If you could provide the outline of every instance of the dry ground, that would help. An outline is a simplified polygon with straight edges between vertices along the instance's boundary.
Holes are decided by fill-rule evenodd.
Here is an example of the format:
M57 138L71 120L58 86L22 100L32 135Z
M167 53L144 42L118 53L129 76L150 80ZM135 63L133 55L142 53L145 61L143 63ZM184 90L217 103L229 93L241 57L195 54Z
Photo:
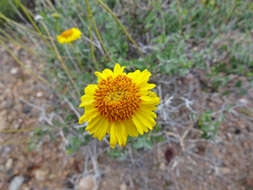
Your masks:
M82 148L77 154L66 156L61 137L57 137L54 141L43 139L38 148L28 152L27 145L32 133L32 128L37 127L44 122L42 115L43 109L47 115L51 113L55 96L42 85L25 73L21 69L2 47L0 53L0 130L19 130L28 129L21 132L0 133L0 190L15 189L14 185L18 185L16 189L27 190L53 190L78 189L82 187L86 190L94 188L106 190L116 189L127 190L149 189L154 190L235 190L253 190L253 90L242 76L243 86L249 90L246 94L240 96L240 90L233 87L235 82L240 79L235 76L230 76L231 82L223 89L218 92L213 92L212 89L203 90L203 84L208 86L208 81L205 77L204 71L196 70L183 78L162 76L156 76L152 80L158 84L158 92L163 102L158 111L160 124L166 140L157 144L150 150L138 150L128 149L129 155L122 161L110 159L104 152L105 143L97 143L95 139L87 146ZM189 120L189 114L195 111L197 116L208 108L214 110L217 116L223 111L227 117L222 123L214 140L205 140L201 138L201 133L196 124L196 120ZM24 63L35 70L40 69L35 60L24 54L21 47L11 47ZM229 95L225 96L220 95L226 90L230 90ZM224 110L227 105L232 105L229 111ZM191 99L192 103L186 101Z

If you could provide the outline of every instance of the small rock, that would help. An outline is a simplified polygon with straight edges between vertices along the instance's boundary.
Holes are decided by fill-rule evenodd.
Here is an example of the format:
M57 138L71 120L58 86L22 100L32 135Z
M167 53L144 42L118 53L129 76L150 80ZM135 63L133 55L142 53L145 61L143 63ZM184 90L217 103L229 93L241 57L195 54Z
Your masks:
M15 67L11 69L10 73L14 75L18 73L18 69L19 68Z
M95 186L95 180L93 176L85 176L87 177L83 177L79 182L78 186L78 190L92 190Z
M9 188L9 190L19 190L24 181L24 178L21 176L16 176L11 182Z
M161 162L159 166L160 170L164 170L162 171L166 170L166 166L164 162L162 162L162 164Z
M23 107L23 113L25 114L29 114L31 112L32 108L30 106L26 105Z
M6 117L6 113L7 112L4 111L0 112L0 130L4 130L7 126Z
M7 161L5 166L6 170L10 170L12 168L13 164L13 159L11 158L10 157Z
M243 98L239 99L239 101L243 106L244 104L244 106L248 104L248 103L247 99Z
M21 190L30 190L30 189L27 185L23 185Z
M43 95L43 93L41 92L37 92L36 95L38 98L42 97Z
M49 173L49 171L40 169L38 169L34 171L35 178L39 181L44 181L48 175Z
M127 190L127 185L124 183L120 185L120 190Z
M231 172L230 168L225 167L221 167L223 168L220 168L220 170L222 173L223 174L230 174Z

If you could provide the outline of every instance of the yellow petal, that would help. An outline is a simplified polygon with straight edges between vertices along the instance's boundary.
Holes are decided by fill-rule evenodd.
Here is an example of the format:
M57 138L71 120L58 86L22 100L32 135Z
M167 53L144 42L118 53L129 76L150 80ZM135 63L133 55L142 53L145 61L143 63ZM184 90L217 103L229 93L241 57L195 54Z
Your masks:
M155 112L153 111L157 109L157 107L153 106L145 105L141 105L139 109L139 112L143 112L142 113L147 115L145 116L150 116L155 119L157 116Z
M113 72L109 69L105 69L102 73L99 72L95 72L95 74L98 78L98 83L107 78L111 76L113 76Z
M119 67L121 66L117 63L114 68L114 76L115 76L119 75L123 73L125 67Z
M86 128L88 129L86 130L89 131L89 134L93 134L93 137L97 138L97 136L100 132L101 126L102 126L103 118L99 117L97 117L93 119L93 122L90 122L90 126L88 122L88 125Z
M87 121L87 117L84 115L86 114L82 115L79 119L78 123L81 124L82 124Z
M98 138L99 141L101 141L104 137L106 134L106 132L109 126L109 122L107 120L103 119L102 118L98 124L97 123L96 130L95 129L94 133L93 137Z
M123 122L119 122L118 125L118 131L117 129L118 134L117 134L119 141L119 146L125 146L127 141L127 135L128 137L126 130L126 128Z
M141 96L140 99L142 100L142 104L153 105L158 105L160 102L160 98L156 97L145 96Z
M145 95L149 93L148 89L149 90L154 88L157 86L155 84L145 83L144 84L140 86L140 91L139 89L140 93Z
M136 115L132 117L132 120L135 125L138 132L139 132L142 136L144 132L144 129L142 129L146 127L144 126L143 126L141 122L140 122L136 116Z
M144 112L139 112L135 114L137 115L136 116L142 123L142 124L151 130L152 130L152 129L156 124L155 120L148 114Z
M93 96L95 93L98 87L96 86L98 85L92 84L88 85L84 90L84 92L86 95L90 95Z
M138 132L133 122L134 121L128 120L126 121L125 122L126 129L127 131L129 136L136 137L138 136Z
M122 145L123 139L121 135L121 128L118 122L117 122L113 124L114 130L113 128L114 131L113 132L116 138L116 145L118 143L120 147Z
M109 69L105 69L102 73L104 79L108 78L109 76L113 76L113 72Z
M64 38L62 38L59 34L57 37L57 41L62 44L64 43Z
M80 103L79 107L84 107L88 105L90 105L94 103L94 98L91 96L85 95L81 97L81 105Z
M140 105L141 109L145 109L143 110L147 109L146 110L154 111L158 109L159 108L154 105L142 104Z
M98 79L98 84L102 79L103 81L103 77L102 73L98 72L93 73L96 75Z
M90 128L90 132L94 133L93 137L95 138L99 138L98 139L100 142L104 137L106 134L107 129L109 126L108 120L107 122L105 119L101 118L101 119L91 130Z
M140 70L136 70L135 72L131 72L126 75L134 81L132 82L136 82L134 83L138 82L138 80L140 76L141 73Z
M148 132L148 129L152 130L153 128L156 124L155 119L154 121L154 116L156 116L155 113L152 112L148 110L141 110L137 112L136 112L132 119L133 119L133 121L138 131L142 136L143 132Z
M94 117L98 116L98 113L96 109L94 108L90 108L89 110L88 108L86 112L85 110L85 112L79 119L79 124L85 123L84 122L94 118Z
M110 129L110 142L111 148L115 148L116 145L118 141L117 138L116 133L116 129L117 125L116 127L114 123L112 123Z
M86 128L85 129L85 130L90 132L90 134L94 133L94 130L96 130L97 125L103 118L99 116L93 118L88 120L88 124Z
M62 44L65 43L70 43L76 40L81 38L81 33L79 29L77 28L73 28L69 29L63 32L59 35L57 37L58 42Z
M151 75L151 73L147 70L145 70L141 72L139 70L135 70L137 71L130 73L129 72L127 76L131 78L133 81L133 82L137 84L137 86L141 86L140 87L144 85L148 82L149 78Z

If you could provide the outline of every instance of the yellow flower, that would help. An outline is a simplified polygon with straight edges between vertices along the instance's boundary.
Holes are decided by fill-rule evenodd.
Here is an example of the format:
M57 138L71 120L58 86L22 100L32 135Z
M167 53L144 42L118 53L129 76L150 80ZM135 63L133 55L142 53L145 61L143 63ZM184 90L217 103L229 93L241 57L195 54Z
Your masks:
M62 44L66 43L70 43L76 40L81 38L81 33L79 29L77 28L73 28L69 29L63 32L59 35L57 37L58 42Z
M155 84L148 83L149 78L152 74L147 70L142 71L138 70L127 74L122 71L125 69L118 64L116 64L113 71L109 69L105 69L102 73L96 71L95 74L98 78L98 84L92 84L87 86L84 91L85 95L81 96L81 103L79 107L84 107L85 112L79 119L79 123L81 124L87 121L88 124L85 130L87 131L99 140L102 140L106 134L110 134L110 144L113 149L118 142L119 146L126 146L126 144L128 135L136 138L139 134L142 135L152 129L156 124L155 119L157 115L153 112L157 109L156 105L160 104L160 100L155 93L149 90L155 87Z

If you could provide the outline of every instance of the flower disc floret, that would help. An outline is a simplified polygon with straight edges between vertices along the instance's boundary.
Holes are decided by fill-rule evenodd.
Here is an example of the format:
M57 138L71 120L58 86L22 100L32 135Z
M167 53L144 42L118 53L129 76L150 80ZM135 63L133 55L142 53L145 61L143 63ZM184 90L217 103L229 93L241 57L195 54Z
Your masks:
M134 84L130 78L125 75L119 75L115 78L109 77L103 80L98 84L98 88L95 93L95 102L94 104L100 114L111 122L122 121L128 120L132 117L134 113L140 106L141 101L139 93L139 88Z

